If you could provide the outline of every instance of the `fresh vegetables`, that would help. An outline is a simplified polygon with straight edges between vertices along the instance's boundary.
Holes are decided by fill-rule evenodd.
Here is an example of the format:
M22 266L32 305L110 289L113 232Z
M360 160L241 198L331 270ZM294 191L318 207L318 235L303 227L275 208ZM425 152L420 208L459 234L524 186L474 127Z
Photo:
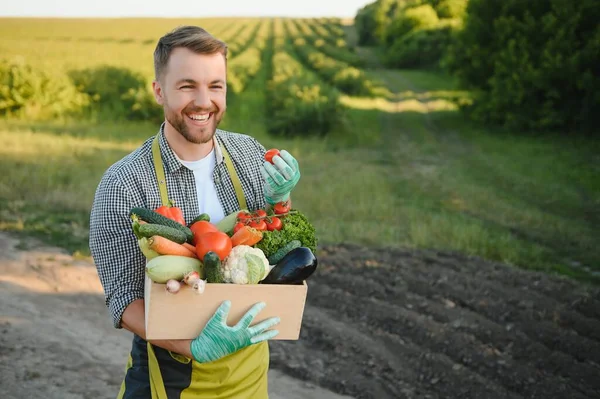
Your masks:
M231 238L233 248L239 245L244 245L253 246L261 240L263 235L261 231L246 225L242 225L233 235Z
M281 248L293 240L298 240L306 247L310 249L313 253L316 251L317 239L314 226L308 220L304 214L297 210L292 210L283 218L283 226L281 230L267 231L263 231L263 238L254 247L261 249L267 257L271 256Z
M211 223L209 214L200 214L187 225L180 223L179 213L172 214L174 206L159 207L154 210L138 207L131 209L132 229L137 239L138 245L147 260L146 273L154 282L167 285L167 292L176 293L188 286L199 293L203 292L206 283L256 284L260 283L279 284L288 284L300 282L314 272L317 262L314 252L317 245L315 230L304 214L290 207L290 202L277 203L271 209L242 210L231 213L216 224Z
M241 211L237 211L230 214L226 216L218 222L215 225L219 231L221 231L225 233L229 233L231 232L238 221L238 214L241 212L247 212L247 210L243 210Z
M282 258L261 283L266 284L294 284L299 283L308 278L316 269L318 262L312 251L306 247L298 247L289 252L283 259Z
M247 245L240 245L233 248L223 265L224 282L228 282L236 284L255 284L266 277L270 269L268 261L261 250Z
M187 242L191 242L193 235L192 231L186 226L181 224L158 213L152 210L140 207L135 207L130 210L130 217L134 220L141 220L147 222L147 223L164 225L170 227L181 230L182 232L186 234Z
M273 163L273 160L272 160L274 156L280 155L280 151L277 149L271 149L265 152L265 160L268 162Z
M203 259L206 254L210 251L215 252L221 260L224 260L230 253L232 249L232 242L230 237L226 234L219 231L205 233L200 236L196 245L196 253L199 259Z
M196 222L190 226L190 230L191 230L193 234L192 243L193 245L197 245L200 237L205 234L211 232L219 232L218 228L213 224L207 221L200 220Z
M158 256L160 256L160 254L150 248L148 244L148 238L144 237L142 237L138 239L138 245L144 256L149 260L154 258Z
M202 264L199 259L184 256L170 255L162 255L149 260L145 269L147 274L151 280L157 283L165 283L169 280L182 280L186 274L192 271L197 271L202 277L203 273Z
M285 215L286 214L291 210L290 203L289 201L283 201L275 204L273 207L275 214Z
M183 245L176 242L172 241L167 238L157 235L153 235L155 236L150 237L148 241L149 248L153 250L161 255L176 255L189 257L193 258L197 257L194 251L192 251Z
M169 200L169 204L158 207L155 211L159 214L177 222L178 223L185 226L185 220L181 208L174 206L174 202L170 201Z
M139 226L137 230L140 236L148 238L155 236L160 236L166 238L179 244L185 243L187 238L184 232L177 229L162 225L150 223L146 223Z
M224 278L221 260L215 252L209 251L204 257L204 269L207 283L224 283Z
M210 215L206 214L207 213L203 213L201 214L192 220L188 226L189 227L196 222L201 221L205 221L210 222Z
M280 260L292 250L301 246L303 244L298 240L293 240L278 250L272 255L268 257L269 265L273 265L277 264Z

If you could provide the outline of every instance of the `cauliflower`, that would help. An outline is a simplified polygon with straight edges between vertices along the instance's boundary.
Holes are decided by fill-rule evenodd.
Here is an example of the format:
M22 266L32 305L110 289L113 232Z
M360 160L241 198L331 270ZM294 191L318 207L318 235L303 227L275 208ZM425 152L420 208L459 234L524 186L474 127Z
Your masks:
M244 284L256 284L267 276L271 269L267 258L262 250L246 245L238 245L232 249L229 255L223 265L223 272L225 283Z

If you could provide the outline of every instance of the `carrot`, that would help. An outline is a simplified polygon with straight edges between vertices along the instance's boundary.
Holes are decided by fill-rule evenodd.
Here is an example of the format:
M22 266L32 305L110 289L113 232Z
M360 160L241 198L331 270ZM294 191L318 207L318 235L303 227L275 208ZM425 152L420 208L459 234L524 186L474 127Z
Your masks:
M186 247L173 241L161 236L155 235L148 240L149 247L161 255L175 255L184 256L192 258L197 258L196 254L192 251Z
M182 245L187 248L195 254L196 252L196 247L191 244L187 242L183 243Z

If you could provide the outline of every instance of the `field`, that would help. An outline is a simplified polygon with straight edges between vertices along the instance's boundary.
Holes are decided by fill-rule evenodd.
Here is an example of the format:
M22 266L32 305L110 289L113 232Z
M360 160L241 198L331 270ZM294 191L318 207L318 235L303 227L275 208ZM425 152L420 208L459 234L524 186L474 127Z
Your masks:
M273 344L273 367L337 392L363 398L430 397L492 398L497 397L590 397L599 390L600 360L600 293L594 284L600 282L599 203L600 144L592 139L562 135L537 135L500 131L468 122L458 110L457 101L468 97L448 75L432 70L394 70L382 68L376 51L356 46L352 23L329 19L195 19L191 20L127 19L113 20L50 20L4 19L0 25L0 55L19 58L59 80L79 71L110 65L142 76L148 91L153 74L152 55L157 38L178 24L200 24L230 45L228 112L220 128L250 134L269 147L285 148L298 158L303 176L293 195L295 206L303 210L314 223L319 234L322 266L311 293L301 342ZM0 229L20 238L22 249L31 235L89 262L87 243L89 210L98 181L106 168L156 132L161 114L148 105L151 118L113 118L120 110L106 108L78 117L43 118L43 108L0 119L0 163L3 172L0 187ZM304 111L310 118L293 119Z

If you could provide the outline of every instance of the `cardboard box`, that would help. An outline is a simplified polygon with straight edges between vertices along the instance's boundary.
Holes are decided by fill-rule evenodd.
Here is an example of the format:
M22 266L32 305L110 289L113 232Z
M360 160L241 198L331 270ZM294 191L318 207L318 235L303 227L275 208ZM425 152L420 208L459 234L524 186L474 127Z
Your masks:
M234 326L255 303L263 301L267 306L254 318L252 325L273 316L280 316L280 323L271 328L279 330L279 334L273 339L280 340L298 340L300 332L308 288L306 282L301 285L286 285L264 284L249 285L227 284L207 284L202 295L183 283L180 291L175 294L168 293L165 288L165 284L159 284L152 281L146 275L145 284L145 322L147 339L192 339L198 336L205 325L224 300L231 300L231 306L227 325Z

